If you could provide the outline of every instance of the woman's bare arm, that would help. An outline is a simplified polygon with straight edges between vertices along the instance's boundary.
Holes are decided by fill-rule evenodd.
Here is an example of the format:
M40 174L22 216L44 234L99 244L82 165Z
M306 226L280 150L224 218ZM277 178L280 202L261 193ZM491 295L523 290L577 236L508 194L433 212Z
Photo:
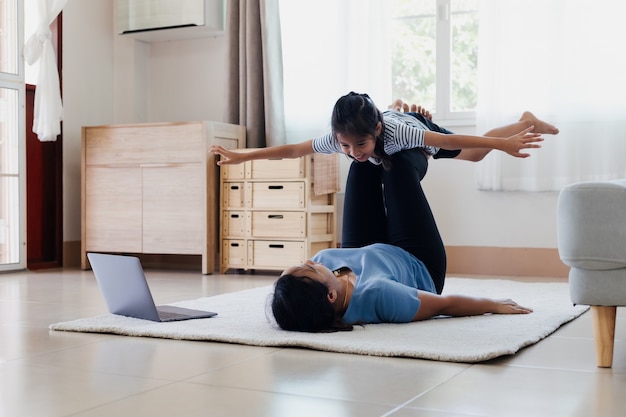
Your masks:
M425 320L439 315L458 316L470 316L481 315L489 313L500 314L524 314L531 313L532 309L524 307L509 299L502 300L498 300L465 296L461 295L440 295L431 293L424 291L418 291L418 297L421 302L420 308L413 319L413 321Z
M315 153L312 145L312 139L298 144L290 144L264 148L260 148L252 151L241 152L236 150L228 150L220 146L214 145L210 147L209 151L214 154L222 156L217 165L238 164L251 160L281 158L296 158Z

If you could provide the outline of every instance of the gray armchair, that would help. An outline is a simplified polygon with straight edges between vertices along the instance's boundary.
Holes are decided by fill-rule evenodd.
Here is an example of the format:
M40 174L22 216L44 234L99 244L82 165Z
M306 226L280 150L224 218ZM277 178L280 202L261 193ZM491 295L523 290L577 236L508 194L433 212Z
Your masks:
M561 260L570 267L569 278L570 297L573 303L591 306L596 354L597 367L611 367L613 362L616 310L617 306L626 306L626 179L621 180L577 183L567 186L560 192L557 211L557 243Z

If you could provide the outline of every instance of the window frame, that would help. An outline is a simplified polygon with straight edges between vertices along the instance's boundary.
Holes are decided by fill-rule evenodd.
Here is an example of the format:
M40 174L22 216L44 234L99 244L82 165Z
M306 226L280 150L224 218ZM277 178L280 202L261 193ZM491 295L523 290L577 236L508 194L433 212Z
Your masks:
M436 104L434 109L429 109L436 118L438 123L448 126L472 126L476 124L476 111L451 111L451 91L452 79L451 72L452 64L451 57L452 59L451 10L451 2L455 0L432 0L436 2L435 14L435 23L436 27L435 38L436 62L436 74L435 85L436 93L435 102Z
M17 204L18 208L16 223L11 226L18 228L17 236L18 242L10 242L4 244L18 244L18 249L17 262L10 261L5 263L0 262L0 272L25 269L26 265L26 184L25 171L26 167L25 124L25 94L23 48L24 30L23 26L24 16L24 0L16 0L17 8L16 12L17 16L17 73L12 73L0 72L0 88L8 89L17 91L18 95L17 105L18 107L18 129L17 174L12 174L0 173L3 177L12 178L17 177L18 183L18 188L17 195L1 196L18 200L9 203Z

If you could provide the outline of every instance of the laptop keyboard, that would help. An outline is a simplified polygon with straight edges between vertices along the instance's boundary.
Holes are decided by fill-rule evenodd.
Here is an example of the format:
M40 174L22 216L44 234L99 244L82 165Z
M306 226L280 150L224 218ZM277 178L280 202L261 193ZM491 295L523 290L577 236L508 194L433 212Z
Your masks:
M163 321L180 319L188 317L186 314L176 313L173 312L159 311L159 318Z

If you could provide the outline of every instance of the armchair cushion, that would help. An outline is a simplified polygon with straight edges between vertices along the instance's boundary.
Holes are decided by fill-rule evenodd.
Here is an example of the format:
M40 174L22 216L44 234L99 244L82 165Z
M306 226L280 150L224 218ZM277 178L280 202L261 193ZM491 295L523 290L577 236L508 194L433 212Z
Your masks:
M560 193L558 205L558 248L561 259L567 266L592 270L610 270L626 267L626 179L610 181L577 183L567 186Z

